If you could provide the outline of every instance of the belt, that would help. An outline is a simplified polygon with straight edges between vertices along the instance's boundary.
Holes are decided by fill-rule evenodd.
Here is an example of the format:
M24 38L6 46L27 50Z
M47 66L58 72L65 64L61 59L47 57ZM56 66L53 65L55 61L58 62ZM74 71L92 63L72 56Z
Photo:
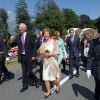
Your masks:
M22 56L26 56L26 54L21 54Z

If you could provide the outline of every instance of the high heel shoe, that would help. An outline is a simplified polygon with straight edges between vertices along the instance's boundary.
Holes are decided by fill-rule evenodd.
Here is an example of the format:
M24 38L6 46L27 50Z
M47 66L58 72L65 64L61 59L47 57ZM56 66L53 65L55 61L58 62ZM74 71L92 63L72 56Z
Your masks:
M47 94L49 93L46 94L45 92L44 97L45 99L49 97L51 94L52 93Z
M60 85L59 83L56 87L56 93L58 94L60 91Z

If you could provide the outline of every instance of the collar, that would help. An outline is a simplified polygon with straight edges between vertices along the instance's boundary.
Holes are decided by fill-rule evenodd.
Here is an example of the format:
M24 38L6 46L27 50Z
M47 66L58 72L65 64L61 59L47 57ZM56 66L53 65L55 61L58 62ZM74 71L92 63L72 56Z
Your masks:
M25 31L22 35L26 36L27 33Z

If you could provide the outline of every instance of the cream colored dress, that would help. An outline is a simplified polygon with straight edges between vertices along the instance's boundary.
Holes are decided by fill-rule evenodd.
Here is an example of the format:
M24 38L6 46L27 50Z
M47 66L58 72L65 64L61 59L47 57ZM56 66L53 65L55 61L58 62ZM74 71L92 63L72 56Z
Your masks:
M44 57L43 60L43 80L47 81L45 80L53 81L57 79L59 80L60 78L60 72L59 65L58 65L56 57L52 56L48 58ZM47 42L43 42L40 48L40 53L42 53L46 51L47 49L49 51L51 55L54 54L58 54L58 48L56 43L55 40L51 39Z

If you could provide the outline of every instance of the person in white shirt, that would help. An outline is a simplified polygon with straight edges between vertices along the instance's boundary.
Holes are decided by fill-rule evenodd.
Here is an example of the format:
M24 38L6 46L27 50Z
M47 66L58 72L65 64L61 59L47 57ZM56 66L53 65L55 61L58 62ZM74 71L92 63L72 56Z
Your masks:
M84 48L84 66L85 70L87 66L87 60L88 52L90 47L90 43L87 43L85 47Z

